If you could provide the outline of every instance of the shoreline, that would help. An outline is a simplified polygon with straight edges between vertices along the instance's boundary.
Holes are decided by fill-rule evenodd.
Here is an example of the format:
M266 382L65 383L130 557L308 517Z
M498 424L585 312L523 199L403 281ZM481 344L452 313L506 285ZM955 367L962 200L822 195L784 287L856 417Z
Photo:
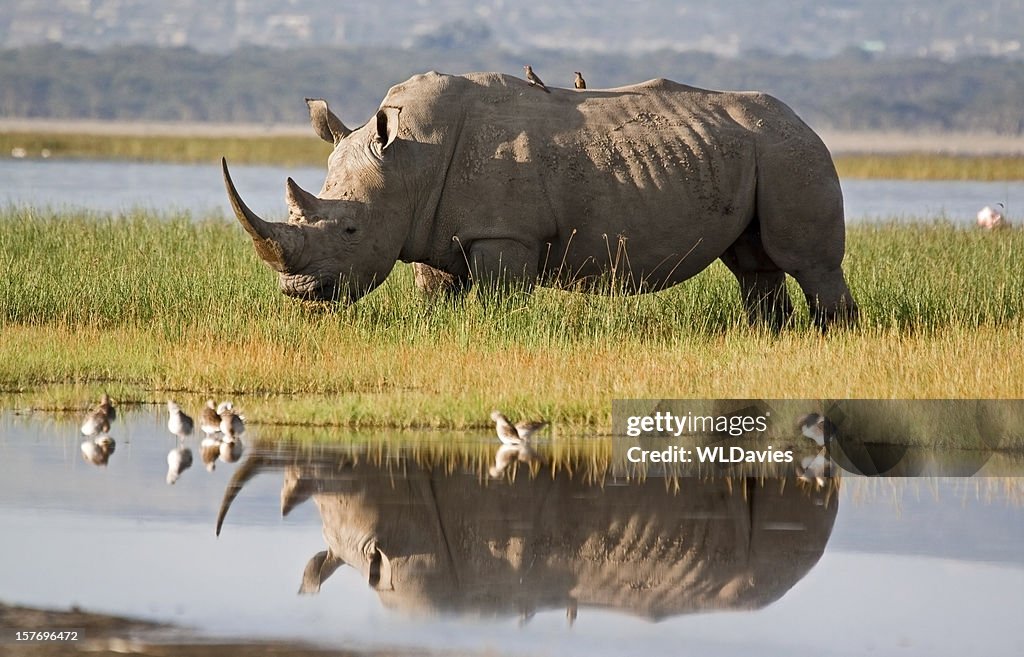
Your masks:
M0 133L41 133L136 136L219 137L278 137L313 136L308 123L260 123L123 121L0 118ZM850 131L822 129L817 131L833 154L875 154L928 153L971 156L994 155L1011 156L1024 154L1024 135L1003 135L992 133L949 132L945 133L897 131Z

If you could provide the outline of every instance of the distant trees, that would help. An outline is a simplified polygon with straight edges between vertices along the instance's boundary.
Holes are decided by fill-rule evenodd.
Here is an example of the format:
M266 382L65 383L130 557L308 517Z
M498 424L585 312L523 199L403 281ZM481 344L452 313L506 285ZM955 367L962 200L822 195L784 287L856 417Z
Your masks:
M660 77L717 89L759 89L783 99L815 127L845 129L982 130L1016 134L1024 130L1024 70L1019 61L981 57L948 62L931 59L882 57L854 49L825 60L757 52L733 59L698 53L659 51L633 56L561 51L533 51L527 56L492 48L487 31L474 23L444 25L409 48L313 49L280 50L263 47L244 47L227 54L203 54L187 48L164 49L137 46L88 51L50 45L0 51L0 114L7 117L81 118L112 120L303 122L305 115L304 96L326 97L349 124L359 125L375 110L389 86L430 69L451 73L499 69L520 76L523 63L531 63L549 85L571 87L573 70L582 70L592 88L608 87Z

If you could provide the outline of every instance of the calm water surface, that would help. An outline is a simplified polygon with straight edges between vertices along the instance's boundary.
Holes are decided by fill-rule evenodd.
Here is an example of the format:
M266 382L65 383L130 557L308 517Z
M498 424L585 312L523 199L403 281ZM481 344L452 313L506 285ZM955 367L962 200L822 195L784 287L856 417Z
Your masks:
M0 159L0 204L12 203L55 208L83 208L106 212L117 212L140 208L164 211L175 209L189 211L197 215L213 213L232 215L223 186L219 164L189 165L146 163ZM844 180L843 186L847 218L852 221L899 218L933 218L941 216L958 223L973 223L980 207L1003 201L1011 218L1024 211L1024 182L1006 182ZM320 190L325 176L325 168L288 168L240 165L231 167L236 185L249 206L259 214L279 218L285 216L284 181L289 176L314 193Z
M601 481L536 464L493 479L477 466L432 464L398 448L388 453L302 448L272 442L255 427L245 436L246 451L237 463L218 462L211 473L202 466L197 439L189 439L196 463L172 486L165 483L167 452L175 447L163 409L122 412L111 433L118 443L105 468L82 459L77 418L0 413L0 601L62 609L73 603L88 609L175 623L215 638L250 637L301 639L354 649L460 649L489 654L540 655L698 654L733 655L1024 655L1024 480L1007 478L869 480L852 476L821 489L782 480L726 486L725 480L682 479L676 491L659 479ZM322 587L319 595L297 595L310 559L327 549L350 565L319 570ZM226 490L236 493L219 538L214 529ZM481 434L477 447L494 439Z

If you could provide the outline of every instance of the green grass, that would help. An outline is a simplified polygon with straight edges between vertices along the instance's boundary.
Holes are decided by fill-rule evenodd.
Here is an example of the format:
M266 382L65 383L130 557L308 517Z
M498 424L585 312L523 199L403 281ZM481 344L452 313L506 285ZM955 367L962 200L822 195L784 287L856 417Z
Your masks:
M45 148L53 157L196 163L215 162L225 155L232 163L271 164L286 166L323 166L331 149L311 132L307 135L229 137L156 135L152 136L22 132L0 133L0 154L6 156L15 148L25 148L29 157L38 157ZM841 177L851 179L979 180L992 181L1024 181L1024 156L963 156L928 153L899 153L894 154L839 154L834 158Z
M138 214L128 218L7 208L0 213L0 387L7 395L0 406L81 407L105 388L121 401L157 402L173 394L194 405L211 395L249 395L263 422L324 426L464 429L485 426L491 408L553 420L559 432L608 431L611 398L652 397L825 398L1024 397L1024 231L980 232L937 223L856 226L849 229L846 268L863 316L859 328L821 337L811 326L798 288L790 287L798 308L794 327L777 336L746 326L734 278L717 264L685 284L653 295L607 297L540 288L531 298L484 306L472 298L461 304L426 302L415 292L409 267L400 264L382 287L353 306L332 311L287 299L277 291L275 275L258 261L241 228L224 220Z

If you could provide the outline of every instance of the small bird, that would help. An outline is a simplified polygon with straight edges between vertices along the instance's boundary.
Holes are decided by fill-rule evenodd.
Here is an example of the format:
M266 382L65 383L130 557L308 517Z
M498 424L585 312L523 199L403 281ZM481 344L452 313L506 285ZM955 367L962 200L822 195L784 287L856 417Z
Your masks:
M181 410L179 406L175 402L168 400L167 405L169 416L167 427L169 431L181 440L183 440L192 434L194 425L192 418Z
M526 73L526 79L531 86L537 86L548 94L550 91L543 82L534 72L530 65L525 65L524 69Z
M206 436L212 436L220 432L221 418L215 407L215 403L213 399L208 399L205 406L202 410L199 417L200 427Z
M506 445L521 445L527 442L531 439L532 435L547 425L547 422L541 421L522 421L513 426L507 417L498 410L493 410L490 416L491 420L496 423L496 429L499 440Z
M237 414L228 402L228 406L223 408L220 412L221 419L220 430L224 437L224 442L231 442L238 436L244 433L245 429L244 416Z
M110 429L110 425L116 418L116 411L108 395L104 393L99 404L88 413L81 427L81 433L89 437L107 434Z
M168 471L166 479L167 483L171 485L175 484L180 475L192 465L193 461L193 456L190 448L179 446L174 449L170 450L167 456Z
M1006 227L1010 225L1005 216L1005 207L1003 203L996 203L994 207L986 206L979 211L977 215L977 224L981 227L990 230Z
M573 73L575 74L574 87L580 90L586 89L586 82L582 75L578 70Z

